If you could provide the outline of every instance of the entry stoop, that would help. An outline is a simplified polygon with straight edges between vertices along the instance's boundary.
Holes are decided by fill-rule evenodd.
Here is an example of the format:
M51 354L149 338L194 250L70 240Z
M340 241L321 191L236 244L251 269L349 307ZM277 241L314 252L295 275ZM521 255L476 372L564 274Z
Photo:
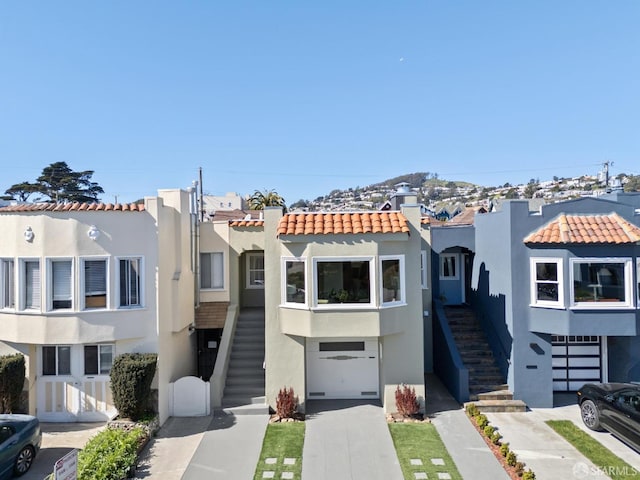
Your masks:
M477 400L465 403L465 408L468 404L473 403L477 407L480 412L525 412L527 408L526 404L521 400L513 400L513 393L508 390L498 390L496 391L480 393L476 395Z

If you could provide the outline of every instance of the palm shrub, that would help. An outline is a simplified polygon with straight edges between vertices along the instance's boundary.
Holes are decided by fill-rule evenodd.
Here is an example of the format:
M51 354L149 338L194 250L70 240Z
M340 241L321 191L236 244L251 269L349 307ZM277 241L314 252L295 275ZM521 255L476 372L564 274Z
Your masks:
M114 404L118 411L120 416L136 421L143 417L147 410L151 393L151 384L156 371L157 355L149 353L127 353L117 356L114 360L110 375Z
M23 354L12 354L8 355L0 356L0 413L13 413L19 410L20 402L25 379L25 360Z

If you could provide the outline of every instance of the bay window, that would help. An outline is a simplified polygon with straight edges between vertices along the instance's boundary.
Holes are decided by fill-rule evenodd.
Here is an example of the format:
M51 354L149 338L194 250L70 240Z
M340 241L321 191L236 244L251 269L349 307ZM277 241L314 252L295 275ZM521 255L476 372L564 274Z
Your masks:
M15 286L14 259L0 259L0 309L15 309Z
M371 258L355 258L350 260L338 259L314 259L315 267L315 274L316 300L318 305L329 304L372 304Z
M40 265L40 261L36 259L37 260L21 260L21 291L22 297L21 308L24 310L40 310L41 304L41 286Z
M290 259L284 258L283 260L285 276L284 274L283 297L283 303L302 305L306 304L306 266L306 262L302 259Z
M50 259L48 263L49 269L49 283L48 306L49 310L72 309L72 260L64 260Z
M107 259L83 259L81 268L83 296L84 302L83 309L94 309L107 308Z
M119 307L141 307L142 303L141 294L142 290L141 286L142 280L142 258L122 258L118 260L119 272L118 282L119 288Z
M571 263L571 300L573 306L592 308L605 308L628 307L632 305L632 276L631 259L625 258L609 258L605 259L593 258L572 258Z
M382 278L381 285L381 304L388 304L401 303L405 302L404 268L404 256L382 256L380 259L380 269Z
M564 308L563 281L563 268L562 259L556 258L530 258L531 284L531 304L536 306L559 307Z

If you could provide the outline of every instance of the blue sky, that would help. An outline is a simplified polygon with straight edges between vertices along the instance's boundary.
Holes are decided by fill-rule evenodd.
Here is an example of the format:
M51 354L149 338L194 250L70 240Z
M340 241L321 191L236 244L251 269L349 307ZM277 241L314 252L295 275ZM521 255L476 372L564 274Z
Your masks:
M247 194L256 189L276 189L290 204L301 198L312 199L335 188L363 186L405 173L428 171L448 180L468 180L485 186L596 173L604 160L614 161L612 173L640 173L640 3L636 0L596 1L454 1L346 2L100 1L0 2L0 191L19 181L34 180L48 163L65 160L74 170L95 169L94 179L105 188L104 201L133 201L160 188L188 187L203 167L205 191L214 195L232 191Z

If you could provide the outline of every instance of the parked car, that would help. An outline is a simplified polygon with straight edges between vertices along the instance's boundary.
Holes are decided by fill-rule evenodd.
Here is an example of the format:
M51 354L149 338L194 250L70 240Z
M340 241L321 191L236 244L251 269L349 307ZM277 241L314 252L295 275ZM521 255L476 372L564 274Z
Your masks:
M603 384L585 384L577 393L578 404L580 405L582 420L587 427L593 430L607 430L640 453L640 385L627 383L605 383Z
M42 436L39 422L37 418L29 415L11 414L0 414L0 479L4 479L25 474L30 468L40 447Z

